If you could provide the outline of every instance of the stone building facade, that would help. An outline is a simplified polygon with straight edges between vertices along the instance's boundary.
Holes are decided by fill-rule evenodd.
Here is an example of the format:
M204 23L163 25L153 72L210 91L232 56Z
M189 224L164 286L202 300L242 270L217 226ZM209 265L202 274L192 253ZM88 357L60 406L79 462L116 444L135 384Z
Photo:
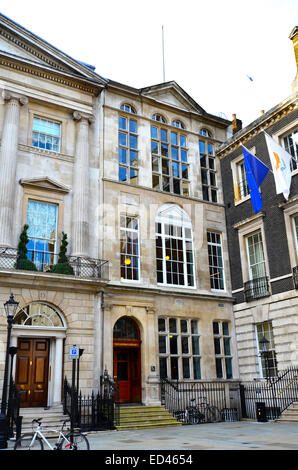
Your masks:
M13 374L17 385L22 391L22 406L50 406L61 401L63 376L71 377L70 346L77 345L84 350L80 363L80 388L84 394L97 389L104 369L119 382L122 401L148 404L160 402L160 377L183 380L234 380L238 377L224 204L220 166L214 150L226 140L229 121L207 113L175 81L139 89L101 78L92 66L75 60L1 14L0 19L0 80L2 91L0 109L0 310L0 367L3 372L6 343L6 323L3 306L12 291L19 304L12 331L11 345L19 347ZM51 267L56 264L63 233L68 235L68 261L73 270L72 274L51 272ZM17 267L19 238L26 223L28 227L27 257L34 263L37 271Z
M297 74L292 84L292 92L290 96L243 129L239 130L219 148L217 154L220 159L226 209L230 266L232 277L232 293L235 298L234 312L240 375L240 380L252 380L266 377L266 375L275 376L280 372L298 363L297 346L298 297L297 292L298 234L298 211L297 200L298 180L297 175L298 143ZM262 208L256 215L253 209L250 198L244 166L243 145L271 170L271 165L265 138L265 132L269 135L292 155L292 178L289 199L285 199L283 194L276 194L273 172L269 171L261 186ZM261 357L260 341L264 336L269 342L269 360L267 365ZM297 65L297 27L294 27L290 37L293 42Z

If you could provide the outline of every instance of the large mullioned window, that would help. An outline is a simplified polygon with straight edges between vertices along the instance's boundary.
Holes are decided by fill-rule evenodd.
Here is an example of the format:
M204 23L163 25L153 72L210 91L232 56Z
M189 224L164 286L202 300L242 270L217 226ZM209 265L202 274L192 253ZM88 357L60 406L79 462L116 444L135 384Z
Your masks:
M138 184L138 146L137 123L136 119L132 117L128 117L123 115L119 115L118 124L119 122L118 139L119 174L119 181L134 184ZM123 105L120 109L134 114L134 111L132 107L128 105Z
M218 193L216 170L216 163L213 143L209 139L210 135L209 131L202 129L200 132L201 136L199 140L200 163L201 169L202 188L203 200L214 202L218 202L218 198L217 191Z
M208 253L209 261L210 285L211 289L221 290L225 290L224 279L224 275L223 258L222 251L221 234L214 232L207 232Z
M220 321L214 321L213 324L214 346L216 367L216 374L217 378L233 379L232 359L231 348L230 325L228 322Z
M185 196L189 196L189 175L188 154L186 134L178 130L172 131L163 126L151 125L151 145L152 167L152 185L154 189L158 189L163 191ZM161 120L156 122L162 122Z
M138 218L124 215L120 215L120 272L121 280L130 280L135 281L139 280L140 261L139 256L139 222Z
M284 137L283 140L283 144L288 153L292 155L291 165L292 171L297 170L298 166L298 127Z
M192 233L191 223L185 213L181 211L179 207L173 206L160 211L156 219L156 254L157 276L157 282L163 284L174 286L182 286L193 287L195 284Z
M159 352L160 378L168 378L173 380L184 379L201 379L201 366L200 343L199 329L198 320L177 318L158 318L159 344Z

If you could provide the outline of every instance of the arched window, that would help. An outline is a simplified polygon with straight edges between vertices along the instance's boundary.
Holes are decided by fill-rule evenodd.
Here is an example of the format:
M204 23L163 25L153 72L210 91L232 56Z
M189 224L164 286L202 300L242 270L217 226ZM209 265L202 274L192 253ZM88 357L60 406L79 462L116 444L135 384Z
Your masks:
M65 326L61 315L54 307L44 303L33 302L20 310L15 317L13 323L14 325L18 325L34 327L49 327L62 328Z
M139 340L139 330L135 322L129 317L123 317L118 320L114 326L113 333L113 338L116 339L126 339Z
M173 120L172 123L172 125L176 127L181 129L185 129L185 127L183 123L179 120Z
M129 112L133 114L137 113L136 112L134 108L129 104L122 104L120 107L121 110L124 111Z
M192 226L191 221L187 214L178 206L170 204L166 204L159 209L156 219L156 254L157 276L157 282L163 284L175 286L195 287L194 268L193 243L192 238Z
M166 121L164 117L162 115L158 114L154 114L152 117L152 119L158 122L165 123L166 123Z
M211 138L212 136L209 130L205 129L201 129L200 131L200 135Z

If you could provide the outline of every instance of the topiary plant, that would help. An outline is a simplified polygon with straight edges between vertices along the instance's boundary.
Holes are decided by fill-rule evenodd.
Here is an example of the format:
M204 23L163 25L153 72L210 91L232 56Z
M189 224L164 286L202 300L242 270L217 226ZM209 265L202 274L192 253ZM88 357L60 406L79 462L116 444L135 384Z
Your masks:
M74 273L72 266L69 264L68 259L66 255L68 242L67 240L67 236L68 235L63 232L62 233L62 237L59 254L58 260L57 264L53 265L50 270L51 273L64 274L69 275L73 275Z
M29 241L29 239L27 235L27 231L29 227L27 224L25 224L22 231L20 235L20 240L18 246L17 259L15 267L20 270L26 270L37 271L37 269L35 265L32 261L27 258L27 245Z

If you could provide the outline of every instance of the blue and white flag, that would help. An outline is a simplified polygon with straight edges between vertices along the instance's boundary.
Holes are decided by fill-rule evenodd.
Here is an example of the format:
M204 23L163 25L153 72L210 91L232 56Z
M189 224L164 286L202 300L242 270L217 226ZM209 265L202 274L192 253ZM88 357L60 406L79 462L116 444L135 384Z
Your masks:
M259 189L260 186L264 180L269 170L269 168L253 155L243 146L242 147L244 157L244 161L245 165L247 182L251 198L252 205L255 213L257 213L261 210L262 206L262 198Z

